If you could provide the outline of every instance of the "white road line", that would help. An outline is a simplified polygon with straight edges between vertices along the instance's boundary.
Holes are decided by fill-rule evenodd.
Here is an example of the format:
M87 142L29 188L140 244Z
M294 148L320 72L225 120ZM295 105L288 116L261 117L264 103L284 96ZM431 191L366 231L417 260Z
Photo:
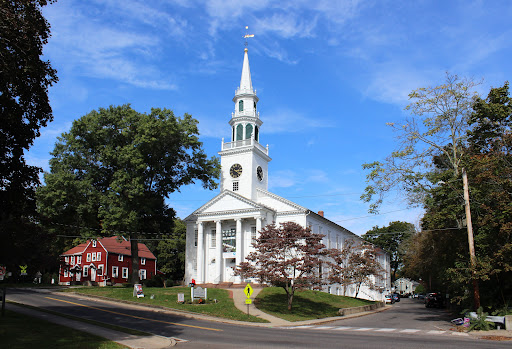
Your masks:
M354 331L367 331L374 330L374 328L358 328L354 329Z
M379 328L381 329L376 329L376 332L390 332L395 331L398 329L392 328Z
M335 327L332 326L317 326L319 327L314 327L314 329L331 329Z
M401 333L414 333L419 332L422 330L414 329L405 329L403 330L398 331Z
M334 330L346 330L353 329L353 327L341 326L334 328Z
M314 326L312 325L301 325L303 326L288 327L291 328L297 329L304 328L310 328Z

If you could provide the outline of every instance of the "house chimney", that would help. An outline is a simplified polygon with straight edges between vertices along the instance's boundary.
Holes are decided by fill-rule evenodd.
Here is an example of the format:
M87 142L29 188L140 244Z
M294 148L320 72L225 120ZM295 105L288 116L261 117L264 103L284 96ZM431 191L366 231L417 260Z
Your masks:
M324 217L324 211L318 211L318 215L319 215L323 217Z

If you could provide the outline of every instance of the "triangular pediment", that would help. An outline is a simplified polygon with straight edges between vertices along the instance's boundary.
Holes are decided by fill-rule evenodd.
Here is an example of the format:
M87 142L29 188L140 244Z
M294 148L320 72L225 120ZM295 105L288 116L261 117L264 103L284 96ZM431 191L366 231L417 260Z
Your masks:
M278 212L298 211L303 212L309 211L308 209L293 202L280 196L270 192L257 188L257 200L259 204L269 207Z
M188 220L198 216L205 215L220 214L228 212L232 212L243 211L247 212L252 210L257 211L264 209L265 211L270 209L264 205L255 202L231 191L226 190L215 197L193 212L186 220Z

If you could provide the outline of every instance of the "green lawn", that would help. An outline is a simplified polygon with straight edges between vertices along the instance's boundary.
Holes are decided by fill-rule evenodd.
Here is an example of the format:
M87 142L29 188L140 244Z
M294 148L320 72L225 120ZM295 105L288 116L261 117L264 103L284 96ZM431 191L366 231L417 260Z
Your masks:
M4 317L0 317L0 346L3 348L15 349L36 348L84 348L117 349L126 347L112 341L80 331L14 312L6 310Z
M151 288L147 287L143 288L145 298L139 298L133 297L133 288L115 287L84 287L64 290L67 292L72 292L90 295L106 297L121 300L129 301L141 304L149 304L174 309L181 310L229 319L240 321L259 322L268 322L268 321L245 313L236 308L227 290L210 288L207 295L209 302L206 304L181 304L177 303L177 297L178 293L184 293L186 303L191 301L190 287ZM154 295L154 299L151 299L151 295ZM216 299L217 303L212 302Z
M306 290L300 291L296 291L293 300L291 313L287 308L287 297L283 288L277 287L269 287L263 289L258 295L255 300L256 307L269 314L290 321L299 321L338 316L338 310L342 308L356 307L374 303L375 302L341 296L332 295L324 292Z

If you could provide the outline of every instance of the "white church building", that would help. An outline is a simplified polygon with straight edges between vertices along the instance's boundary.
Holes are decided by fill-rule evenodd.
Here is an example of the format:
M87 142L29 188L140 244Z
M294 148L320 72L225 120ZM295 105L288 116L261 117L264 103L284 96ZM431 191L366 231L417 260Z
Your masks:
M360 237L339 225L325 218L322 211L316 213L304 207L268 191L269 180L268 173L270 159L268 146L260 145L260 128L263 123L257 110L258 97L252 85L247 48L245 48L240 84L233 99L235 109L229 122L231 129L231 142L226 142L222 139L220 154L221 162L220 193L187 217L185 221L187 227L186 240L186 250L185 281L189 282L193 279L199 284L236 284L245 281L233 275L233 268L245 260L246 256L253 250L252 243L266 224L292 222L311 228L313 232L325 235L323 242L327 248L342 248L347 239L361 241ZM377 257L385 272L382 277L376 277L373 281L377 289L373 290L363 285L357 297L382 301L384 292L388 292L391 286L389 256L383 252ZM338 284L324 286L324 291L339 295L343 295L343 287ZM346 296L355 296L355 285L346 287Z

